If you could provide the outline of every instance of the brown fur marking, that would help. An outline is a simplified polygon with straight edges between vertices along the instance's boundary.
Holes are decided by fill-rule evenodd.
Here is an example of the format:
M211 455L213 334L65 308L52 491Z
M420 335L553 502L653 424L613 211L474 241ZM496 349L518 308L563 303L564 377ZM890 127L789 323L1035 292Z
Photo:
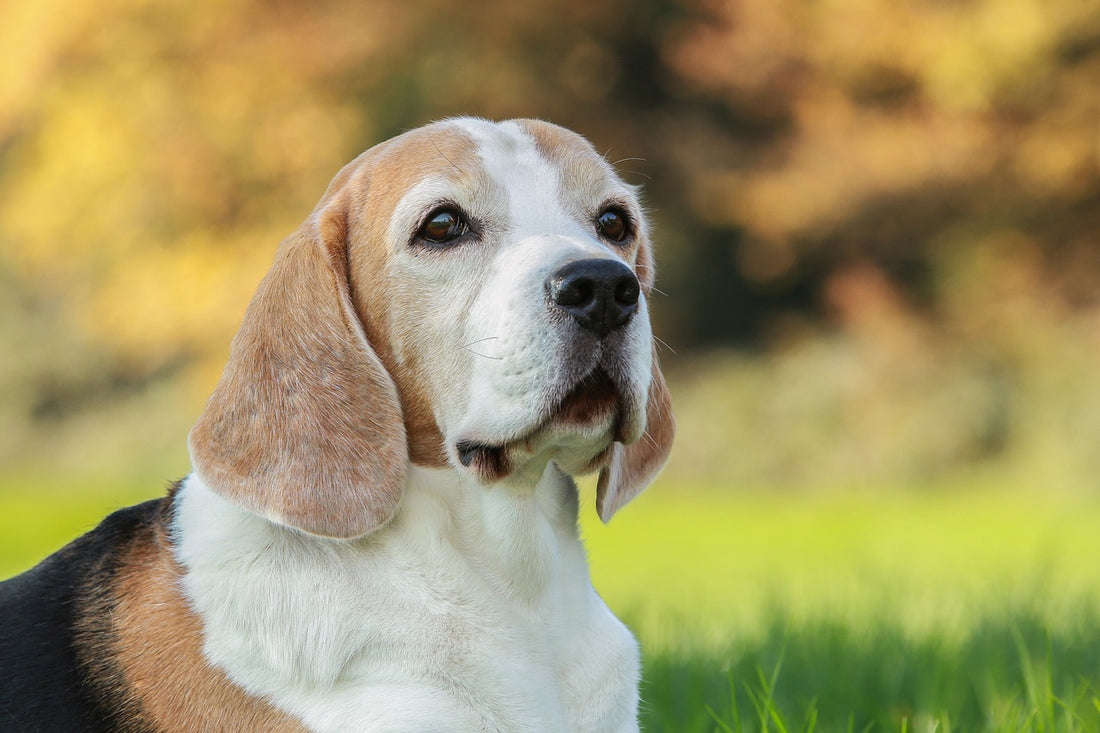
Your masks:
M187 731L273 731L279 733L295 733L306 730L298 721L233 684L223 672L210 666L202 654L203 639L200 619L188 608L179 583L183 572L174 560L164 523L169 520L171 497L162 501L160 510L151 523L139 527L118 549L118 554L103 557L78 597L84 602L77 616L75 646L95 698L106 701L114 730L127 733L145 733Z
M248 510L321 536L350 537L363 534L385 523L397 507L403 485L407 452L401 410L394 384L360 333L350 299L345 234L347 227L346 196L335 196L280 247L275 262L256 293L235 339L224 374L190 436L194 466L213 490Z
M116 649L124 675L139 697L144 712L156 731L257 731L289 733L307 730L298 721L259 698L253 697L232 683L222 671L211 667L202 655L202 623L188 608L180 589L181 568L175 563L162 529L158 527L150 545L135 545L118 577L114 622L117 634Z
M398 356L391 345L397 340L411 341L430 314L419 314L416 294L400 291L390 276L391 245L386 238L392 214L402 196L414 185L430 175L448 177L456 190L474 190L488 188L474 141L460 129L442 123L414 131L375 148L359 162L359 169L348 181L345 187L353 199L349 244L356 309L371 342L396 384L404 413L411 461L421 466L442 467L449 465L443 436L435 417L431 389L434 354L406 353ZM396 247L408 246L407 242L398 241Z

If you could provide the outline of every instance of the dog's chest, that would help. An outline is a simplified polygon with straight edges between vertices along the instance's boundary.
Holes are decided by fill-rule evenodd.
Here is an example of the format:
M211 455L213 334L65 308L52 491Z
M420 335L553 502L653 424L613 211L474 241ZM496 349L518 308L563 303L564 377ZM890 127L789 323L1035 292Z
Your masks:
M552 622L545 614L516 613L498 606L474 603L460 599L461 608L445 603L393 608L393 617L404 621L399 626L372 623L360 628L369 638L341 674L337 683L310 695L286 695L280 703L315 730L548 731L582 731L632 729L635 716L633 691L636 687L637 651L631 635L605 610L594 604L584 611L569 615L570 624Z
M589 582L583 552L575 537L504 502L488 508L488 519L477 533L465 534L433 514L432 502L396 519L392 527L358 543L325 543L276 529L226 505L208 492L196 489L181 504L180 522L203 515L203 530L189 531L180 556L189 570L185 583L190 601L203 618L206 657L238 684L298 718L313 730L459 731L478 730L635 730L638 653L634 638L603 604Z

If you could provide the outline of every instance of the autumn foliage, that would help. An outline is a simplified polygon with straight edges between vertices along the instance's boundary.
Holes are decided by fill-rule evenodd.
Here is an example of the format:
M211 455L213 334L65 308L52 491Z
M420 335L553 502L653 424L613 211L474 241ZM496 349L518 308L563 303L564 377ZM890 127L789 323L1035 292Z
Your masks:
M0 5L0 332L9 345L0 365L0 422L14 439L0 448L0 460L16 461L45 435L92 429L122 409L133 418L155 404L185 424L213 383L245 305L279 241L306 215L340 165L374 142L429 120L456 114L545 117L584 132L635 183L643 184L656 224L661 260L657 332L677 353L665 354L693 406L699 383L734 400L722 416L699 409L697 451L715 434L755 440L732 413L748 409L779 415L768 431L801 424L805 441L774 453L748 451L761 466L729 473L722 441L694 464L741 482L803 481L822 472L842 482L879 460L882 476L919 475L1051 441L1033 419L1100 441L1100 394L1090 371L1100 355L1100 2L1093 0L618 0L478 3L120 0L53 0ZM742 350L694 382L699 354L721 347ZM796 464L816 448L840 463L836 469ZM823 393L791 398L792 383L818 383ZM1085 447L1070 452L1082 472L1093 465ZM758 403L768 393L810 408ZM885 439L871 463L859 446Z

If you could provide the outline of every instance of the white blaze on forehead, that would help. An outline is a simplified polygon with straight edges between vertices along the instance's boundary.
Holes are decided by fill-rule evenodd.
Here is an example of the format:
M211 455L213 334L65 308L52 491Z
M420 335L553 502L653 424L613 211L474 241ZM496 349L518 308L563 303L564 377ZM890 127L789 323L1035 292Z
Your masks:
M507 192L511 224L519 238L528 233L549 234L573 233L562 229L570 224L580 227L563 207L560 174L556 167L542 155L534 138L517 122L494 123L475 119L463 119L456 123L477 142L479 156L490 179L498 184Z

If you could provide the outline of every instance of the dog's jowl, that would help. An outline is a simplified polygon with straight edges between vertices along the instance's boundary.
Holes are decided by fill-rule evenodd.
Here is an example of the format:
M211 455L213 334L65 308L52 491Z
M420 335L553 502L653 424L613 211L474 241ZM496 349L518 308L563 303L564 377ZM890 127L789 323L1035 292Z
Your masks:
M655 268L646 219L636 194L579 135L543 122L456 119L421 128L373 147L340 171L302 226L284 241L246 313L222 376L189 436L193 470L163 498L118 512L31 570L0 585L0 729L18 731L636 731L640 650L592 587L577 529L577 475L598 471L596 507L605 522L654 478L668 455L674 430L668 394L655 357L648 309Z

